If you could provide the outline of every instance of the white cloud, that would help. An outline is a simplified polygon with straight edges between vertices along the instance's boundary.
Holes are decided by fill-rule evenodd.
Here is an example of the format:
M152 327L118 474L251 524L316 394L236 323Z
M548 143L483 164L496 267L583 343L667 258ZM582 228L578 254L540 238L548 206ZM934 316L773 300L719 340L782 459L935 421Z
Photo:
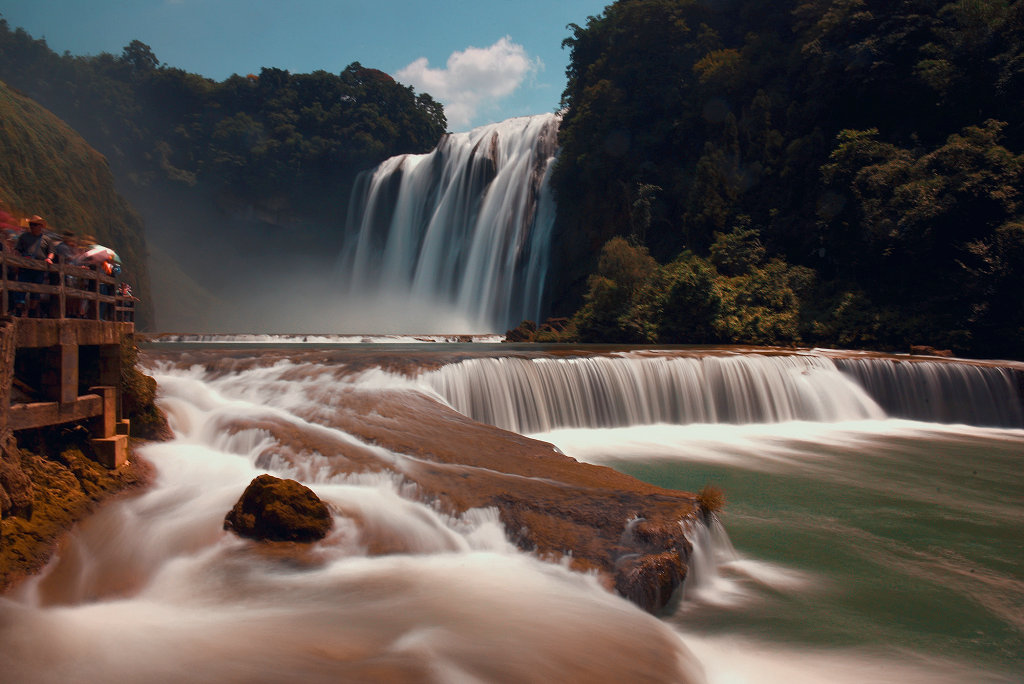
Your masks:
M540 58L530 59L522 45L512 42L508 35L486 48L469 47L465 50L452 53L443 69L430 68L427 58L422 57L396 72L397 80L412 86L418 91L428 93L445 105L445 110L450 130L459 130L469 126L482 108L494 108L496 101L509 96L521 86L525 79L544 68Z

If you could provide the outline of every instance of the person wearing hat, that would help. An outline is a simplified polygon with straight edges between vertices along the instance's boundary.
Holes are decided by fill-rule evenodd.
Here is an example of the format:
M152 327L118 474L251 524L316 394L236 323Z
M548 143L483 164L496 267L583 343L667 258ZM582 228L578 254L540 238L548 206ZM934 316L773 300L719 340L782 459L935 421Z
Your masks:
M41 260L52 263L53 244L48 235L43 233L47 223L42 217L35 215L29 219L29 230L22 233L15 244L15 252L22 257ZM33 292L28 299L28 311L24 311L25 293L15 293L20 296L14 298L15 307L17 316L27 314L31 317L37 316L41 295ZM18 281L23 282L41 284L46 274L40 270L21 268L18 275Z
M51 252L52 245L49 236L45 235L46 220L35 214L28 221L29 230L21 234L15 244L15 251L22 257L37 259L46 259Z

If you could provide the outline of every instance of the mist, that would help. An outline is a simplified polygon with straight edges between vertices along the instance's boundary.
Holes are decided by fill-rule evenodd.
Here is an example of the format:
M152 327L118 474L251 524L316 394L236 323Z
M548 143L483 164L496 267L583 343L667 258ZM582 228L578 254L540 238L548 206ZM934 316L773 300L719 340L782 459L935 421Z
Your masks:
M337 260L339 238L329 236L342 230L335 226L304 227L303 233L325 236L314 242L304 234L257 221L229 220L216 216L204 223L206 230L196 230L197 222L183 228L154 221L149 231L151 288L156 311L155 332L220 333L478 334L499 332L457 310L456 305L406 291L368 288L361 292L352 287ZM285 251L288 245L296 247L294 252Z
M525 318L539 320L548 266L555 204L547 183L556 148L558 116L537 114L446 136L430 154L396 156L359 177L352 189L344 185L301 203L293 198L269 197L255 205L196 188L126 189L134 205L145 214L157 332L190 333L494 334L502 332ZM272 207L301 207L301 218L292 211Z

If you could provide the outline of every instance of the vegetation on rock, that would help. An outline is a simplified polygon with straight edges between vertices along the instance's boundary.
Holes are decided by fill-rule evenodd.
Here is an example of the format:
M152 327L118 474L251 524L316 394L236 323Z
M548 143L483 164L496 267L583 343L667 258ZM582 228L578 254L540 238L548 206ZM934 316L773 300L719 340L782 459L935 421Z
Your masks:
M245 490L239 500L225 518L224 529L230 530L241 536L260 540L277 541L311 542L324 538L333 524L331 512L313 491L295 480L277 478L265 473L255 478Z
M726 503L726 498L724 493L719 487L709 484L701 488L697 495L697 501L705 516L718 512L724 508Z
M446 131L443 106L426 93L418 94L381 71L353 62L338 74L321 71L301 75L268 66L253 74L235 75L219 82L163 64L146 44L134 39L119 55L76 56L54 53L45 42L0 19L0 77L63 118L106 156L130 199L146 211L160 206L187 217L201 208L223 212L238 207L274 223L288 217L334 224L344 219L349 187L357 173L395 154L429 151Z
M556 313L567 314L581 299L579 338L631 341L795 343L904 349L925 341L963 353L1024 357L1024 308L1018 303L1024 272L1024 206L1021 201L1024 125L1018 113L1024 86L1024 5L997 0L904 0L897 2L818 0L699 2L692 0L620 0L572 31L564 43L571 53L554 183L558 198L557 252L565 268L555 272L553 291L577 293L556 303ZM607 250L625 253L618 236L660 264L640 279L608 277Z
M12 438L0 458L0 462L17 458L19 469L30 482L28 504L0 518L0 593L24 577L40 570L49 559L61 536L76 522L117 493L139 488L147 483L151 477L150 467L142 460L134 458L116 470L109 470L97 462L89 442L90 434L83 426L19 432L19 444L15 445Z
M121 368L120 391L123 415L130 420L130 434L141 439L160 441L171 439L173 435L165 414L156 405L157 384L155 379L145 374L138 368L139 350L133 337L124 336L121 342Z
M144 327L152 320L153 312L149 292L146 246L141 218L116 191L113 176L105 159L66 124L44 108L0 82L0 188L0 198L14 214L25 217L37 214L45 217L52 231L72 230L80 235L91 234L102 244L115 250L123 261L123 277L132 284L134 294L140 298L137 310L137 323Z

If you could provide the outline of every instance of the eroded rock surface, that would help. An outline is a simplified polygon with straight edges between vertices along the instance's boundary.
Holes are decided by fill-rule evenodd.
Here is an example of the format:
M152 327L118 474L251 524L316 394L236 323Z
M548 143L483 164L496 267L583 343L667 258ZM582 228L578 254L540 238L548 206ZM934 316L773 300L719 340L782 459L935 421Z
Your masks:
M234 429L258 428L274 435L274 457L289 460L300 470L311 452L326 458L327 475L366 472L394 471L414 486L417 498L434 503L439 509L458 516L470 509L496 508L509 537L519 548L555 562L566 557L571 568L598 573L606 586L653 613L664 607L685 577L692 548L685 535L684 524L700 515L694 495L649 485L610 468L579 462L560 453L550 444L476 422L422 395L402 392L346 393L334 410L320 408L315 419L339 427L369 443L393 451L396 460L381 459L380 454L320 431L297 430L290 422L263 419L253 423L242 420ZM364 525L357 513L341 510L341 514L359 528L361 545L385 553L396 545L378 538L381 532Z
M9 429L4 429L0 434L0 518L10 515L25 517L30 517L32 506L34 491L31 481L21 468L21 456L13 436Z

